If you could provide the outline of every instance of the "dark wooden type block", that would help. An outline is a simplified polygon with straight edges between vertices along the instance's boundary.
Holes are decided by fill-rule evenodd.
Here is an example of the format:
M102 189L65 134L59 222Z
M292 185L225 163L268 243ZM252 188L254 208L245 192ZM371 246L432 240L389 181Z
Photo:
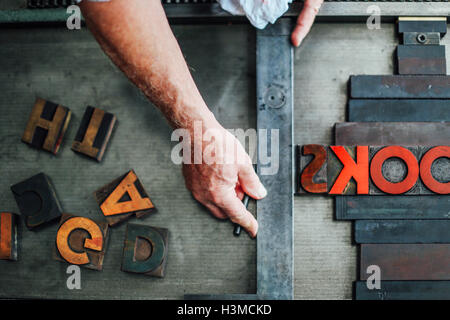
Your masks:
M442 121L450 121L450 100L440 100L404 99L350 99L348 105L348 121L353 122L399 122Z
M343 123L336 123L335 128L335 144L348 146L355 145L382 146L392 145L407 146L437 146L441 145L445 146L449 144L450 138L450 122L355 122L347 122Z
M116 121L116 117L112 114L104 111L100 109L89 106L86 109L80 124L79 128L72 146L72 150L92 158L100 162L102 159Z
M365 281L357 281L355 284L355 299L358 300L450 300L450 281L381 281L381 290L369 290Z
M53 255L54 259L60 261L94 270L101 271L103 266L103 262L108 242L108 224L104 222L95 221L91 219L67 214L63 214L58 227Z
M49 101L39 98L37 98L34 106L28 120L22 139L22 141L37 149L41 149L57 154L71 117L71 111L67 108Z
M328 191L327 180L327 172L328 146L320 145L308 145L306 146L297 146L296 155L297 153L297 166L298 170L297 181L297 194L314 193L325 193Z
M18 242L17 238L18 234L17 229L18 215L8 212L1 212L0 215L0 260L10 260L17 261L18 257Z
M447 69L446 65L445 46L435 45L418 46L410 45L399 45L397 48L397 66L399 75L446 75Z
M402 37L402 41L403 45L413 45L426 46L439 45L441 37L439 32L404 32Z
M381 271L381 281L390 280L450 280L450 244L362 244L360 256L360 279L366 281L369 275L366 271L369 266L374 265L378 266Z
M168 230L163 228L158 228L144 225L128 224L126 233L121 270L127 272L142 274L162 278L165 274L165 268L167 260L168 246Z
M431 17L433 18L425 17L399 17L398 24L398 33L415 32L439 32L443 37L447 32L447 17Z
M336 197L336 220L343 220L384 219L382 220L399 219L450 219L450 197L438 195L436 196L385 196L381 197L375 196L340 196Z
M102 212L111 227L128 219L133 215L139 218L143 217L153 212L156 212L156 209L142 184L133 170L130 171L101 188L94 193L96 200L99 205Z
M450 98L450 76L422 75L359 75L350 77L350 98L377 99L446 99Z
M31 230L44 225L60 217L62 213L62 209L54 188L48 176L43 173L40 173L26 180L11 186L11 190L17 203L26 226Z
M356 243L371 244L398 244L417 243L421 244L432 243L450 243L450 220L360 220L355 222L355 229L354 238Z

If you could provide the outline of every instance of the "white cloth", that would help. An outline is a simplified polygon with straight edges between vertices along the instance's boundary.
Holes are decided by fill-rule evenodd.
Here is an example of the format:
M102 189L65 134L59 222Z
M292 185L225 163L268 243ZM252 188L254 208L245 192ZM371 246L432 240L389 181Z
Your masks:
M218 1L223 9L234 15L246 15L252 25L257 28L262 29L266 27L268 23L273 23L288 10L289 4L293 0L218 0Z

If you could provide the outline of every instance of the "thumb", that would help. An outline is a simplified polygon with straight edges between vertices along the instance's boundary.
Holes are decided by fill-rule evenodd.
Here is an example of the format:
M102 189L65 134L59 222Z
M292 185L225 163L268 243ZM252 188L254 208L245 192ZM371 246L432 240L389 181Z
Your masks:
M241 187L246 194L255 199L262 199L267 195L267 191L261 182L259 178L253 168L251 164L245 164L240 168L239 175L239 182Z

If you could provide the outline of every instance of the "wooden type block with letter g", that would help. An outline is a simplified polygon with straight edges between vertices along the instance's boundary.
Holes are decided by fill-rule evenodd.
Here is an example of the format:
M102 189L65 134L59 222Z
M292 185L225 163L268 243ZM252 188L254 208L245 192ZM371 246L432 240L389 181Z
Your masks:
M92 158L100 162L102 159L116 121L116 117L112 114L104 111L100 109L89 106L86 109L76 136L72 146L72 150Z
M127 229L123 253L122 265L121 270L127 272L143 274L156 277L164 277L168 248L168 229L152 227L144 225L128 224Z
M64 134L67 129L71 116L71 111L67 108L62 106L40 98L37 98L31 113L22 138L22 141L38 149L42 149L50 152L54 154L57 154L63 138Z
M18 256L17 243L17 227L18 217L16 214L8 212L1 212L0 215L0 260L12 260L16 261Z
M99 222L83 217L75 216L67 214L63 214L59 225L56 237L56 247L53 255L55 260L66 262L70 264L82 266L86 268L102 271L103 261L107 245L108 235L108 224L105 222Z
M156 209L146 191L134 171L135 170L130 170L129 172L96 191L94 195L99 205L102 212L106 218L110 226L113 226L127 219L134 214L138 218L145 216L156 210Z
M32 230L38 227L50 222L55 219L60 217L62 213L62 209L53 186L49 178L44 173L40 173L26 180L11 186L11 190L14 196L26 225L28 229Z

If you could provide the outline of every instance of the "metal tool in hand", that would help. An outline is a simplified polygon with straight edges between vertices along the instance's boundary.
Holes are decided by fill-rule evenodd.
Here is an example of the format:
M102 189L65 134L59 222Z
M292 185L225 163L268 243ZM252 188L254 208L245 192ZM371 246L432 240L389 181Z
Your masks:
M238 224L234 224L234 229L233 233L235 236L239 236L241 232L242 227ZM246 194L245 194L243 199L243 203L246 208L248 207L248 205L250 197Z

